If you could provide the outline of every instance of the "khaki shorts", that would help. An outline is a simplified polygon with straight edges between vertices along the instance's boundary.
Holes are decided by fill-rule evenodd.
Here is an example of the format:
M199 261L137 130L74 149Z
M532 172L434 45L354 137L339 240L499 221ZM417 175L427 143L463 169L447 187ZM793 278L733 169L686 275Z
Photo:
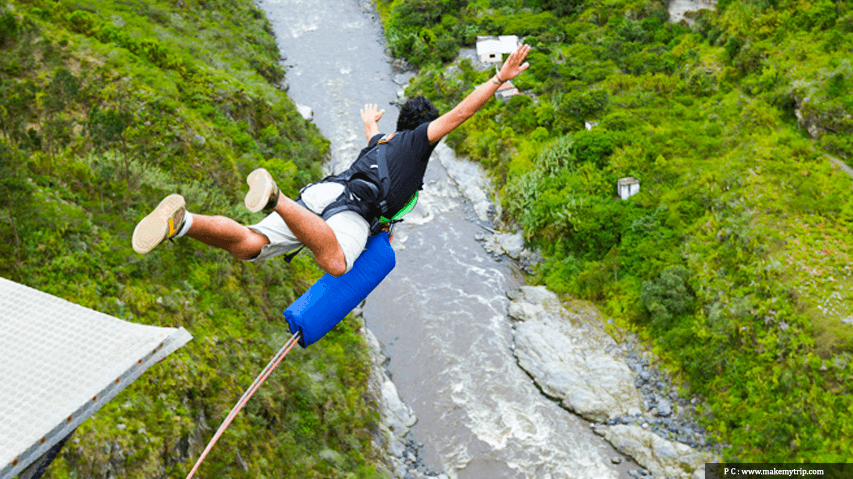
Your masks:
M348 272L365 247L369 233L369 223L360 215L352 211L344 211L329 218L326 222L334 233L344 253ZM273 212L258 223L247 227L252 230L267 237L271 243L264 246L259 254L249 262L264 260L287 253L303 245L293 234L278 212ZM318 215L344 191L344 186L340 184L327 182L310 185L302 191L301 198L308 209Z

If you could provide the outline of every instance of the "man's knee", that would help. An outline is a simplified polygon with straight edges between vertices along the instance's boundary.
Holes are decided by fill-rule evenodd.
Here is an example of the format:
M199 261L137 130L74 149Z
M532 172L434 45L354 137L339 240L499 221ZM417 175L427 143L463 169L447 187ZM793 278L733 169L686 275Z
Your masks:
M340 248L335 252L317 258L318 263L322 269L332 276L337 277L344 275L347 271L346 257Z
M251 260L257 257L261 252L264 246L270 243L270 240L264 235L251 230L249 231L238 244L231 248L231 253L236 258L245 261Z
M243 261L248 261L253 259L260 254L260 249L256 250L240 249L232 250L232 254L234 257Z

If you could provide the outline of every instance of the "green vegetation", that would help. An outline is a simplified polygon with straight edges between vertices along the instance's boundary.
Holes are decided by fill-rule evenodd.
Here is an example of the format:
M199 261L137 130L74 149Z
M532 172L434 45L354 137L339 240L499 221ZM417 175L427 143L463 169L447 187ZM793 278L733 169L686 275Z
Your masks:
M251 1L1 0L0 5L0 275L90 308L138 323L187 328L195 337L187 346L154 367L79 428L49 472L51 478L117 477L132 478L185 477L196 458L237 399L289 335L281 311L321 274L312 261L300 257L290 266L278 260L251 266L192 241L177 241L143 257L132 251L129 237L135 224L168 193L182 192L192 211L230 216L245 223L258 220L241 207L245 175L259 165L271 170L287 194L320 175L321 162L328 157L328 142L296 113L294 105L278 87L284 75L267 20ZM369 436L378 418L365 397L368 357L355 320L347 320L318 345L292 352L229 428L200 470L202 477L375 477Z
M850 61L853 44L853 15L846 1L720 0L717 12L696 12L693 25L668 23L667 8L656 0L595 0L564 2L545 0L395 0L379 4L392 50L422 68L407 93L428 95L445 111L492 73L477 71L468 59L452 61L460 47L472 48L477 35L517 34L532 46L530 69L514 82L525 94L503 103L494 101L447 139L457 151L488 166L498 187L507 223L523 227L528 242L543 249L545 260L534 279L560 293L595 301L625 329L637 331L692 390L707 397L706 421L730 460L753 462L844 462L853 455L853 334L843 319L853 319L853 202L850 176L827 160L825 152L849 161L853 158L853 72ZM640 179L641 193L623 202L617 196L616 180L628 175ZM584 127L587 119L599 122L591 131Z

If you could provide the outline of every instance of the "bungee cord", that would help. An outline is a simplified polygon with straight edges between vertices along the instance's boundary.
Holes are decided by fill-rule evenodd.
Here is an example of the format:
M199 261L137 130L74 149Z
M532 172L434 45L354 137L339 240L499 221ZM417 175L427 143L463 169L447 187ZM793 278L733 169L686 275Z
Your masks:
M267 365L238 401L218 429L195 464L186 479L191 479L207 455L224 431L255 392L270 374L284 358L289 351L297 344L300 339L300 332L297 331L282 347L273 357Z

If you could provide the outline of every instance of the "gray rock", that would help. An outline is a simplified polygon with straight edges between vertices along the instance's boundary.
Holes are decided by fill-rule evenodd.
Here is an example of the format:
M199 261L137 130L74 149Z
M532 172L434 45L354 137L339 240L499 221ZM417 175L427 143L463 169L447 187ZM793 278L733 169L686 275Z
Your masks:
M671 405L669 401L665 399L659 399L657 403L657 415L664 417L668 417L672 414L672 410Z
M515 289L507 291L506 295L508 299L513 302L520 300L524 298L524 294L521 290L517 289Z
M479 164L458 158L446 143L442 141L437 144L432 157L437 158L458 187L463 196L471 202L479 220L485 222L489 222L489 213L495 206L489 197L488 192L493 190L491 183Z
M305 120L309 121L313 121L313 111L311 107L305 105L301 105L297 104L296 107L298 112Z
M521 231L514 234L504 233L498 235L498 241L501 247L506 253L510 257L514 259L519 259L524 247L524 241Z
M612 444L619 452L631 457L655 477L660 477L686 479L694 479L694 472L709 462L720 462L718 458L706 452L702 452L683 444L667 440L638 426L622 425L609 426L599 425L593 428L594 432L602 436Z
M507 313L509 318L518 321L525 321L529 319L531 320L535 319L536 315L541 309L530 303L524 302L512 302L508 307L508 311Z
M564 407L592 421L604 422L611 418L619 417L636 407L637 412L641 406L640 396L633 383L633 374L622 357L607 351L618 351L615 342L604 330L598 318L570 313L564 309L555 294L542 287L520 287L521 297L516 298L510 307L511 315L520 321L516 326L514 353L518 359L520 366L532 376L534 380L548 396L557 398Z
M685 22L689 25L692 25L694 21L690 13L704 9L715 10L716 0L674 0L668 3L669 20L673 23Z
M415 75L411 72L404 73L398 73L393 76L392 81L398 85L402 86L407 85L410 81Z

